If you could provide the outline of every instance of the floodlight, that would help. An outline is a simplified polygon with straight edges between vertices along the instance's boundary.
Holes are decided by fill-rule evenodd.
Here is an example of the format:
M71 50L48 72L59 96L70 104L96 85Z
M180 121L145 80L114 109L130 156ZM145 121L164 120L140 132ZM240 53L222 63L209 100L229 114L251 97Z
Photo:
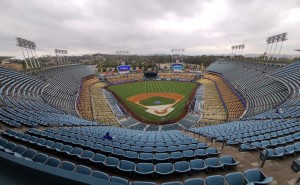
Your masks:
M30 41L19 37L16 38L17 43L16 45L21 48L23 56L25 61L26 66L27 70L29 67L26 57L23 50L24 47L26 51L29 59L30 64L30 68L39 67L40 67L40 64L37 58L35 50L36 49L36 45L35 42ZM35 54L35 57L32 51L33 50ZM31 55L29 54L28 50L30 51Z

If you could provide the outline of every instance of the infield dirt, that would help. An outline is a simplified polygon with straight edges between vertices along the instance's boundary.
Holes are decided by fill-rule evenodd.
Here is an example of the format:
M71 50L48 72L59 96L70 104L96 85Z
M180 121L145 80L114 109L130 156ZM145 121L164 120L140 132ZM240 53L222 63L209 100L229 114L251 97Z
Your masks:
M140 94L127 98L127 100L137 104L139 104L140 101L146 99L153 97L158 96L166 98L170 98L175 100L175 103L174 104L183 99L184 97L185 96L175 93L143 93L141 94Z

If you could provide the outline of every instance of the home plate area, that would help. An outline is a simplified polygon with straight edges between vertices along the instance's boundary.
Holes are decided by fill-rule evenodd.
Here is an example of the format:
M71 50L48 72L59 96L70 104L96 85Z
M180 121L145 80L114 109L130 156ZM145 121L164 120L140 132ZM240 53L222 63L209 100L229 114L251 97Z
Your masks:
M150 106L144 106L148 108L146 111L147 112L153 114L157 116L165 116L170 113L170 112L174 110L174 108L170 107L173 105L171 104L169 104L167 105Z
M147 108L146 112L150 113L157 116L165 116L174 110L173 106L179 102L184 98L184 96L176 93L143 93L141 94L140 94L127 98L127 100L132 102L140 106ZM145 100L153 98L157 98L159 99L160 96L163 99L173 99L174 101L170 104L166 104L162 105L162 102L158 100L157 100L153 102L153 105L144 105L141 103L144 99Z

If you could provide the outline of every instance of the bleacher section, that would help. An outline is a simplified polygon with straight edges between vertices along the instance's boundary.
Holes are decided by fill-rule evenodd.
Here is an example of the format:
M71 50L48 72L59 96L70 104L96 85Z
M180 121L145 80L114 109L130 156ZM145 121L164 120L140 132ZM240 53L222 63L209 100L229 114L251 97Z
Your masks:
M92 120L94 119L92 106L91 106L92 104L90 90L91 92L91 86L96 83L99 82L99 79L93 76L92 77L88 77L82 80L82 84L80 90L78 101L77 109L81 117L86 118L84 119Z
M66 126L93 125L97 125L96 123L79 118L71 115L67 115L60 110L54 108L48 104L44 102L41 96L44 89L49 86L48 84L31 76L26 75L18 72L13 71L8 69L0 68L0 98L5 104L0 106L0 121L12 127L17 127L26 126L30 127L45 126Z
M102 89L106 84L100 82L91 86L91 97L93 112L94 120L101 123L105 123L105 124L114 126L119 127L119 124L114 113L113 112L103 94Z
M203 116L201 120L202 123L206 123L211 124L224 122L227 118L227 114L225 111L225 109L222 103L222 101L216 87L214 82L208 79L203 79L203 78L197 81L203 85L204 85L204 94L205 98L203 108Z
M240 93L247 101L247 111L244 117L249 117L266 111L275 107L284 102L284 101L289 95L289 90L285 84L269 76L269 75L279 69L279 66L264 64L260 64L248 62L226 61L221 61L221 60L211 64L207 69L207 71L215 72L220 74L230 82Z
M184 117L186 118L184 118L177 122L185 128L183 129L188 129L192 127L197 124L200 119L201 116L197 114L189 113Z
M275 109L268 110L268 111L255 116L256 119L263 119L274 118L272 119L281 118L294 118L299 117L300 111L300 76L299 72L300 68L300 62L296 62L294 63L286 66L281 69L277 72L270 74L270 76L275 78L286 84L289 87L290 91L290 96L285 102Z
M95 74L90 67L82 65L72 65L68 66L59 68L55 68L44 71L37 74L37 77L49 84L43 91L42 98L49 104L58 109L63 111L68 114L77 116L75 105L76 103L76 99L79 94L81 82L83 78Z
M179 80L190 81L194 79L196 75L197 74L187 73L158 73L158 78L165 79L172 79Z
M202 115L203 108L205 96L204 98L204 86L202 85L200 85L196 91L195 94L195 100L193 112L194 110L194 112L200 114L198 115Z
M113 84L117 84L121 83L137 81L141 80L145 77L144 76L143 74L119 74L121 75L106 76L107 81Z
M215 82L215 83L218 87L218 88L226 106L228 112L228 116L227 120L229 121L233 121L239 119L242 115L245 110L245 108L241 101L235 93L234 95L234 93L227 83L219 76L214 74L206 74L205 73L204 78L207 78Z
M108 103L116 118L120 119L124 117L124 114L119 106L119 103L118 102L110 92L104 89L102 89L102 92Z

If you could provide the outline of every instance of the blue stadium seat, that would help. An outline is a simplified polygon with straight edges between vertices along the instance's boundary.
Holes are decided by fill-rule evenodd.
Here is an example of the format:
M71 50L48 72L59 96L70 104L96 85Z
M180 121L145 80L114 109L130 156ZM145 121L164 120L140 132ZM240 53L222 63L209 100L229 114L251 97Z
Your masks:
M35 162L42 163L42 164L46 162L48 159L48 155L40 153L38 153L31 159Z
M14 155L14 156L18 157L22 157L22 155L26 152L27 148L21 145L18 145L17 147L12 150L12 151Z
M119 177L115 176L111 176L110 181L118 183L124 185L129 185L128 179L127 181L126 179Z
M109 178L109 175L103 172L94 170L93 172L92 170L91 176L106 180L109 180L110 176Z
M78 165L75 170L75 172L86 175L91 175L92 171L91 168L88 167L83 165Z
M225 175L225 180L227 184L228 185L245 185L249 183L247 179L246 179L242 173L238 172L233 172L235 173L230 173Z
M205 162L203 161L205 160L199 159L193 159L195 160L191 160L190 163L189 161L191 169L193 172L196 171L206 170L207 166Z
M171 174L175 171L174 166L172 163L158 163L157 165L156 163L155 173L159 175L166 175Z
M214 176L210 176L206 177L205 182L206 185L224 185L225 183L225 182L224 178L220 175L212 175Z
M106 159L106 156L102 154L97 153L92 157L94 158L88 159L93 163L98 165L102 165Z
M133 185L156 185L158 184L154 182L142 181L134 181L130 184Z
M222 164L223 164L225 169L228 169L228 167L233 166L235 166L239 164L239 161L236 161L234 157L229 155L225 155L227 156L223 156L219 157L219 159L221 163Z
M154 164L152 163L137 163L135 167L134 172L141 175L153 175L154 173Z
M68 161L62 161L59 167L60 168L70 171L74 171L76 166L75 164Z
M54 167L59 167L59 166L61 162L61 160L57 158L53 157L49 157L47 161L46 160L44 164Z
M224 167L224 163L223 165L218 158L208 158L204 160L206 161L205 162L207 166L207 172L211 172L212 169L217 169L222 168Z
M201 178L190 178L192 179L188 179L184 181L184 185L204 185L204 180Z
M180 162L176 162L174 165L175 172L180 173L185 173L190 171L191 170L189 162L185 161L178 161Z
M174 182L169 182L161 183L161 185L183 185L183 183L179 181L172 181Z
M132 174L130 175L133 175L133 173L130 172L133 172L135 168L135 163L130 161L125 160L121 160L117 167L120 171L125 172L127 172Z
M120 160L118 158L112 157L107 157L103 163L103 165L112 169L117 169L118 164L119 166Z
M273 178L272 177L268 177L259 169L249 169L251 170L246 170L244 173L244 174L246 178L249 182L253 182L255 184L259 184L263 185L264 184L266 185L273 181Z

